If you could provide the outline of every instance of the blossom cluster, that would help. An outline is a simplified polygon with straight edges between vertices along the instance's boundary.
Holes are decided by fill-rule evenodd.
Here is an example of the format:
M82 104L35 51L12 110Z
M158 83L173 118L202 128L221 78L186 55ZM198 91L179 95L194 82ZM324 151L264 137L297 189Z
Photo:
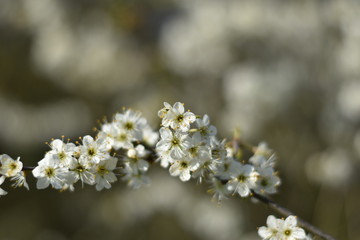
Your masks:
M296 217L291 215L286 218L285 220L281 219L278 219L271 215L267 217L267 227L263 226L258 229L258 233L260 237L265 240L311 240L311 236L306 236L305 231L301 228L297 226L297 221Z
M148 158L151 157L153 147L158 140L159 134L153 130L141 113L129 109L122 113L115 114L112 121L108 123L104 123L101 128L100 134L104 133L109 140L113 150L122 155L119 168L123 180L127 181L128 185L129 186L136 189L149 183L149 179L146 174L149 168L149 163Z
M111 122L104 123L95 138L88 135L81 138L81 143L64 142L64 139L54 139L48 144L51 149L45 153L43 158L32 171L33 176L38 179L36 185L38 189L44 189L51 185L53 188L61 190L74 190L74 184L78 182L82 184L94 185L98 191L111 188L111 184L117 181L117 175L122 176L123 180L127 180L130 186L136 188L148 182L147 178L144 174L148 170L149 164L145 159L150 152L146 150L144 145L151 147L156 143L158 136L147 123L146 119L142 117L141 113L128 109L121 113L116 113ZM19 158L15 160L5 154L0 155L0 185L4 182L5 178L9 177L16 182L12 185L15 187L23 186L29 188L25 178L25 172L23 168L23 164ZM7 193L0 187L0 195L4 195ZM119 157L111 152L116 152L122 157Z
M178 101L172 106L165 101L163 108L158 111L158 115L162 120L161 128L158 133L151 128L141 113L129 109L114 115L112 121L103 123L95 138L89 135L80 138L81 142L64 142L64 138L52 140L49 145L50 149L38 163L36 167L24 167L19 157L15 160L6 154L0 155L0 186L7 177L14 181L13 186L29 188L25 178L25 170L32 170L33 175L37 180L37 189L43 189L50 186L59 190L75 190L74 186L78 181L82 184L95 185L96 190L109 189L119 176L128 183L129 187L136 188L148 184L149 180L146 174L154 159L158 160L161 166L169 169L170 175L179 177L181 181L188 181L193 178L201 182L205 181L213 185L209 192L214 194L213 198L220 201L231 194L238 194L242 197L249 197L252 193L269 194L275 193L280 180L274 169L276 157L273 151L269 149L265 143L261 143L256 147L247 146L253 154L247 159L243 159L243 147L239 139L228 142L217 139L217 128L210 124L209 115L198 116L189 111L185 111L184 105ZM259 227L258 234L265 240L307 240L312 239L305 235L305 231L297 226L297 220L293 215L284 220L269 216L267 220L267 226ZM0 196L8 193L0 188Z
M160 129L160 140L156 145L156 149L162 166L166 168L170 166L169 171L172 176L179 176L182 181L187 181L193 178L197 179L201 182L203 179L212 183L212 189L210 190L219 201L226 197L232 193L237 193L242 197L246 197L250 195L252 191L271 194L276 192L276 188L280 183L280 179L276 174L274 168L276 157L268 147L262 142L256 149L252 157L245 162L238 158L234 147L227 145L225 139L221 141L216 137L217 129L211 124L208 116L199 117L190 111L186 111L182 103L178 102L172 106L165 101L163 109L159 110L158 115L162 120L162 126Z
M162 126L158 133L151 128L141 113L128 109L114 115L112 121L103 123L98 133L94 138L88 134L81 138L81 143L64 142L64 139L53 139L49 145L51 148L32 170L33 175L37 180L37 189L44 189L51 185L54 189L65 190L74 190L74 184L78 182L82 184L95 185L97 190L108 189L116 181L118 176L127 182L130 187L136 188L148 184L149 180L146 174L153 159L157 156L161 166L169 169L171 176L179 176L182 181L188 181L192 178L202 181L210 182L212 186L210 190L219 201L231 194L237 193L242 197L249 197L252 191L264 194L271 194L276 192L276 188L281 182L274 169L276 158L272 151L263 142L253 149L253 155L247 160L238 158L239 149L227 143L225 139L220 141L216 135L218 130L211 124L208 114L201 117L185 109L182 103L176 102L173 106L165 102L163 108L159 110L158 115L162 120ZM23 169L23 165L19 159L14 160L7 155L1 155L0 181L4 181L5 177L11 177L15 182L14 186L24 186L28 188ZM3 190L0 194L7 194Z

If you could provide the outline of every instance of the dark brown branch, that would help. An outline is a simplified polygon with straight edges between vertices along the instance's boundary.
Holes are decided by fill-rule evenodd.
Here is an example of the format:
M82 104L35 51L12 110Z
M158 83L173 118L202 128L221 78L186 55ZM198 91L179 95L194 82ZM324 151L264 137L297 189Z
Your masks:
M23 166L22 171L31 171L36 167L25 166Z
M289 210L270 199L265 196L259 194L254 192L252 192L252 197L258 200L267 205L271 208L285 217L289 216L290 215L295 215L296 217L296 214L294 214ZM298 225L304 228L309 232L313 233L313 234L323 238L323 239L330 240L336 240L335 238L323 232L319 229L311 224L302 219L298 217L297 217Z

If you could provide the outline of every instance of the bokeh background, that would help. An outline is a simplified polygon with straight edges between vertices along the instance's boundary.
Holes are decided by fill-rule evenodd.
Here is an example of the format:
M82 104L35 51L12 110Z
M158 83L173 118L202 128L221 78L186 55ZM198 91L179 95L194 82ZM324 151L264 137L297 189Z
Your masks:
M139 109L154 127L158 127L157 111L164 101L171 102L180 101L197 114L209 114L221 137L230 138L233 128L240 127L243 139L255 145L264 140L279 154L278 168L283 183L274 199L300 216L341 240L360 240L360 170L360 1L259 0L181 0L177 1L155 0L103 0L0 0L0 153L6 153L15 158L19 155L26 165L35 165L49 148L45 142L63 135L75 141L80 136L95 133L91 130L104 115L109 118L123 106ZM220 207L211 202L205 187L197 185L193 182L181 183L179 179L170 177L166 170L154 165L150 172L151 186L135 191L127 188L125 183L120 181L109 191L98 192L92 187L78 188L74 193L50 190L36 191L33 177L28 177L31 190L11 189L9 183L1 185L10 194L0 198L0 239L180 239L212 240L259 239L256 228L265 224L267 215L276 214L264 206L236 198L225 201Z

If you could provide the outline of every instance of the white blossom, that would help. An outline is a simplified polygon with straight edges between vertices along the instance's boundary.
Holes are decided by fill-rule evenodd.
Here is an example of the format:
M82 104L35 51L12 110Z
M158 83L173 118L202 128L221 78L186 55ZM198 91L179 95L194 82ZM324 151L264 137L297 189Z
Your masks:
M176 160L171 166L169 169L171 177L172 176L180 176L181 181L186 181L190 180L191 176L191 171L194 171L198 169L199 165L199 163L196 163L192 162L188 159L185 158L181 160Z
M255 185L257 173L254 171L254 167L248 164L244 165L237 165L233 168L231 173L230 174L231 179L227 184L229 191L233 191L235 194L236 192L242 197L248 197L251 192L251 190Z
M113 172L113 171L116 167L116 166L118 159L114 157L109 158L101 161L94 167L95 171L96 190L100 191L104 188L108 189L111 188L111 183L112 183L118 180Z
M264 194L264 193L271 194L276 193L277 189L276 188L280 183L280 179L276 174L272 168L266 168L264 169L260 168L256 168L257 174L258 172L256 186L254 189L257 193Z
M160 129L160 133L161 139L156 145L156 147L157 151L162 152L170 151L170 154L172 158L176 159L180 159L186 155L185 150L188 149L189 145L188 135L186 133L178 132L174 132L174 133L169 129L164 127Z
M190 128L190 124L194 122L196 120L196 116L191 112L185 112L185 110L183 104L179 102L176 102L172 108L170 107L167 111L166 110L159 110L161 111L158 115L163 116L162 125L165 127L170 127L175 130L179 130L185 132L189 130ZM165 108L167 107L164 102ZM165 112L166 111L166 114L162 114Z
M119 128L116 123L112 122L112 123L103 124L102 127L102 131L110 138L112 145L112 147L116 150L118 150L122 148L127 149L131 148L133 147L132 140L133 142L133 137L130 132Z
M0 169L0 174L4 175L6 177L12 177L16 175L22 170L23 164L20 160L20 157L19 157L15 160L14 160L9 156L6 154L4 154L0 156L0 160L1 164Z
M78 147L73 143L64 143L63 140L58 139L54 139L49 145L52 149L46 154L49 154L54 155L54 159L57 159L62 166L66 166L71 162L74 157L74 156L78 151Z
M142 131L145 127L147 123L146 119L142 117L140 112L137 112L130 109L129 109L122 113L117 113L114 118L114 122L117 124L120 129L124 130L130 134L134 139L135 140L141 140L142 136Z
M291 215L289 216L284 220L275 218L274 216L270 215L267 219L267 227L263 226L259 228L258 233L260 237L261 237L265 240L302 240L306 239L306 235L304 230L301 228L297 227L297 222L296 217Z
M29 187L27 182L26 181L26 177L24 171L20 171L20 172L16 174L16 175L11 178L11 181L15 181L14 182L12 185L12 187L20 187L24 186L28 191L29 189Z
M82 144L80 147L80 152L81 156L86 158L87 160L92 161L95 163L99 163L100 161L109 157L109 150L110 152L108 141L104 136L100 137L95 140L91 137L91 136L87 135L82 138Z
M72 175L73 182L71 183L75 183L79 180L83 183L81 184L87 183L85 184L93 185L95 182L95 176L92 172L92 165L96 162L93 162L89 161L87 157L82 155L79 159L73 159L71 163L69 165L70 172L68 173Z
M68 183L70 179L68 178L70 177L68 169L61 166L52 156L53 155L45 155L45 158L38 162L38 165L32 172L35 178L38 178L37 183L37 187L38 189L42 189L46 188L51 184L53 188L57 189L61 189L64 185Z
M202 136L206 139L217 134L217 130L215 126L211 125L210 124L210 120L208 115L206 114L205 114L202 119L196 119L196 125L198 129L198 130Z

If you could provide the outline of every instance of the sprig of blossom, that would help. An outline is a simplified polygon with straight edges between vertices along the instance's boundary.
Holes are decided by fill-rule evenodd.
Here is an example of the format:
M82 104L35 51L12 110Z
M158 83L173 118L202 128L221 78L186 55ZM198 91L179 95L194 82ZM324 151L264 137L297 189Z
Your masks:
M122 169L123 180L129 181L133 179L128 176L135 176L139 179L146 179L143 176L149 167L149 163L142 158L146 158L149 153L139 142L152 146L157 142L158 135L147 123L146 119L142 117L141 113L128 109L121 113L116 113L111 122L104 123L95 138L88 135L81 138L81 143L77 142L77 145L70 142L65 143L62 139L54 139L49 145L51 150L45 154L43 160L39 161L37 167L32 171L35 178L38 178L37 188L42 189L51 186L56 189L67 190L65 189L74 190L74 184L80 181L82 184L95 185L97 190L107 189L111 188L111 184L117 180L116 174L113 172L117 169ZM121 157L125 152L128 156L119 158L110 155L112 150L116 151ZM129 184L135 187L139 187L141 182L136 180L137 184ZM144 183L149 181L143 181Z
M306 236L305 231L301 228L297 226L297 221L296 217L291 215L289 216L284 220L282 219L278 219L271 215L267 217L267 226L263 226L258 229L258 233L260 237L264 240L308 240L312 239L308 236Z
M204 181L212 183L212 187L211 192L220 200L225 198L231 193L237 193L242 197L249 197L253 191L264 194L272 194L276 192L276 188L280 183L280 179L277 175L274 169L276 157L265 143L260 143L253 156L248 159L239 159L233 149L226 144L226 140L219 140L216 135L217 131L216 127L210 124L210 119L208 115L194 119L195 114L189 111L185 112L184 104L177 102L172 106L165 101L163 108L158 111L158 115L162 120L162 128L160 128L160 140L156 145L156 149L162 166L166 168L169 167L170 175L175 176L179 176L181 181L187 181L194 177L200 182Z
M150 180L146 174L156 154L162 167L169 168L170 175L179 177L181 181L188 181L192 178L211 185L209 192L213 194L213 199L219 202L232 194L237 194L241 197L245 197L276 193L277 189L281 182L275 169L276 157L273 151L269 149L265 143L261 143L256 147L250 147L253 154L249 159L244 160L241 147L233 144L237 141L229 142L224 139L217 139L217 128L210 124L210 119L208 115L198 116L190 111L185 111L184 104L177 102L172 106L165 101L163 108L158 111L158 115L162 120L162 126L158 132L152 129L140 112L126 109L121 113L116 113L111 122L105 122L95 137L88 135L81 138L81 143L64 142L64 139L53 139L49 145L50 149L38 163L36 167L24 167L19 157L15 160L5 154L0 155L0 185L9 177L13 182L12 187L23 186L29 190L24 171L32 169L32 174L37 180L37 189L43 189L50 186L59 190L75 190L74 186L79 180L82 184L95 185L96 190L110 189L119 175L131 187L136 189L149 184ZM311 240L311 236L306 236L304 230L297 226L296 216L289 216L284 220L269 216L267 220L267 226L259 227L258 234L265 240ZM8 194L0 187L0 196Z

